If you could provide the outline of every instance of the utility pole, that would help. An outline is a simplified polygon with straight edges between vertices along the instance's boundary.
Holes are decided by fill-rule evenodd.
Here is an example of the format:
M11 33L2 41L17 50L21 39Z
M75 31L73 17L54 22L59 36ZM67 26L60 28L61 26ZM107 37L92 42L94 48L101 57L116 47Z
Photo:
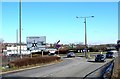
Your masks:
M19 5L19 38L20 50L20 58L22 59L21 46L21 4L22 0L20 0Z
M16 31L16 41L17 53L18 55L18 28Z

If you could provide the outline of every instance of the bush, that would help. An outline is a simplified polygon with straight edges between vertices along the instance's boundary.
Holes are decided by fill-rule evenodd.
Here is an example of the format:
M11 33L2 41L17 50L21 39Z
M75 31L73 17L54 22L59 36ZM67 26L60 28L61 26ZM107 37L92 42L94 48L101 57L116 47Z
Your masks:
M60 57L34 57L32 58L25 58L16 60L9 63L9 66L13 68L14 67L20 68L21 67L31 65L41 64L45 63L49 63L57 60L57 61L60 60Z

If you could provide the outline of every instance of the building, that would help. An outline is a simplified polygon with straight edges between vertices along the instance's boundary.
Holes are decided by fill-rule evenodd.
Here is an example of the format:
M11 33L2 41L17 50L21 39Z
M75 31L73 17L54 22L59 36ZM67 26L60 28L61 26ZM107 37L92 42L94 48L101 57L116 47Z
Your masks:
M5 55L16 54L20 54L20 45L12 45L10 46L6 46L6 50L3 50L3 54ZM27 46L25 45L21 45L21 54L24 54L22 55L26 54L30 54L30 51L27 50Z

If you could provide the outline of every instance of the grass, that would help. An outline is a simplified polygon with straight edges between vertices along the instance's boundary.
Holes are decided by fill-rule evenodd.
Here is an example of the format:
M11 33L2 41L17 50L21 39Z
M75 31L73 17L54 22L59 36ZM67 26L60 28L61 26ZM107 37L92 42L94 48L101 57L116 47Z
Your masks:
M2 72L2 68L3 69L1 65L0 67L0 72Z
M2 66L0 66L0 71L2 68Z

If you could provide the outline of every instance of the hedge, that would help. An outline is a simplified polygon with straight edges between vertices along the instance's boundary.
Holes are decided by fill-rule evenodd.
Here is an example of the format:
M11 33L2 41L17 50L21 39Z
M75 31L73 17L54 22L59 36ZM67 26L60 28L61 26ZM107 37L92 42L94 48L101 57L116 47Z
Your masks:
M10 62L9 61L9 66L12 67L17 67L17 68L30 65L42 64L49 63L51 62L60 60L60 57L51 56L49 57L40 57L26 58L20 59Z

